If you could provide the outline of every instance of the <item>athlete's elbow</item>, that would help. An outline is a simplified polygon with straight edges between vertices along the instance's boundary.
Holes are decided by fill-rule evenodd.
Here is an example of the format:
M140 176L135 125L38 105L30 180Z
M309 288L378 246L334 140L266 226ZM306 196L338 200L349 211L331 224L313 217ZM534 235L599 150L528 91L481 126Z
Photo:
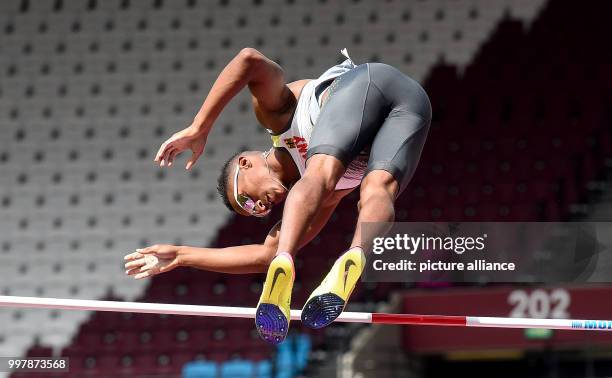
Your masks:
M243 62L250 65L256 64L262 61L264 56L261 52L254 48L249 47L245 47L238 53L237 57Z
M257 78L259 73L261 69L266 63L266 57L260 52L254 48L246 47L240 51L235 59L241 72L249 83Z

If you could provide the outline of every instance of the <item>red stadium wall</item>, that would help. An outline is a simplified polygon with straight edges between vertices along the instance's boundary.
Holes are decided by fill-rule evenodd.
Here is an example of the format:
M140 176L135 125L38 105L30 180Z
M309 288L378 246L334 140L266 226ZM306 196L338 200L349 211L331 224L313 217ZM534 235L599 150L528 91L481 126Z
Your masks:
M497 288L449 289L442 292L412 292L405 295L402 312L419 314L529 317L587 319L609 319L612 313L612 302L605 299L612 297L612 287L585 287L565 288L559 287L533 288L502 287ZM406 350L412 353L441 353L455 351L503 349L520 349L573 348L602 345L612 345L612 333L585 331L553 331L551 338L540 340L527 338L523 329L487 329L420 326L416 327L408 326L403 328L403 340Z

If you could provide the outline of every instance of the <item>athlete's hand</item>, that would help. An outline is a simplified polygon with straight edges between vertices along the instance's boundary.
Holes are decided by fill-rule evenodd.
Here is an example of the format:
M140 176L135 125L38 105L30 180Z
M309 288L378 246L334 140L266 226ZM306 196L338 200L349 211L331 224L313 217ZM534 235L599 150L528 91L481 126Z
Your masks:
M162 144L158 151L154 160L157 163L162 167L166 165L171 167L176 156L182 152L189 149L192 151L192 155L186 165L186 169L190 169L202 154L206 143L207 137L193 127L188 127L174 134Z
M180 265L179 251L181 247L172 245L154 245L145 248L139 249L132 253L124 256L125 264L126 274L132 276L136 279L146 278L157 274L171 271Z

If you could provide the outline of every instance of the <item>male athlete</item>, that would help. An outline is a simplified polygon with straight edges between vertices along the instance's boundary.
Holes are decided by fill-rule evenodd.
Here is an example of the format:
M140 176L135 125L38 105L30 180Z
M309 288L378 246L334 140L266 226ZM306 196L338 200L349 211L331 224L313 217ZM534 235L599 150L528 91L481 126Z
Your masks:
M273 343L282 342L287 335L290 317L290 302L295 273L293 259L297 251L319 233L342 198L360 185L359 215L351 247L339 257L323 281L310 296L302 310L302 322L313 329L327 326L342 312L365 266L363 247L372 241L362 240L360 224L364 222L390 222L394 220L394 200L406 187L416 168L430 126L431 108L428 96L420 85L391 66L380 63L354 64L344 49L345 61L330 68L317 79L286 83L280 66L255 49L245 47L221 72L191 125L175 134L162 144L154 160L162 167L172 165L176 156L183 151L193 151L185 169L190 169L201 155L211 128L221 111L238 92L247 85L251 93L256 117L272 136L273 148L267 152L245 151L232 156L223 167L218 184L219 191L226 205L241 215L261 217L269 213L272 207L286 200L282 220L272 228L263 244L237 246L218 249L165 245L157 245L141 249L127 256L126 273L141 278L168 271L182 265L219 272L240 273L268 271L254 320L262 338Z

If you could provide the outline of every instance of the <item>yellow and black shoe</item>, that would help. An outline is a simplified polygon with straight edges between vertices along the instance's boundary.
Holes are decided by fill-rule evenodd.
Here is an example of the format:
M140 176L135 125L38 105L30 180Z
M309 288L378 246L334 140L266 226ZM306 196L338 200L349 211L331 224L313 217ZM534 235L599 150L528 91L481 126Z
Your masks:
M342 312L365 266L365 255L360 247L353 247L337 259L330 271L319 286L315 289L306 302L302 310L301 319L306 326L316 329L324 327L333 322Z
M287 335L289 327L290 317L290 307L291 297L294 279L294 266L292 257L287 253L281 253L273 259L268 269L266 279L264 283L261 296L257 306L255 320L256 327L261 337L268 342L275 344L281 343Z

